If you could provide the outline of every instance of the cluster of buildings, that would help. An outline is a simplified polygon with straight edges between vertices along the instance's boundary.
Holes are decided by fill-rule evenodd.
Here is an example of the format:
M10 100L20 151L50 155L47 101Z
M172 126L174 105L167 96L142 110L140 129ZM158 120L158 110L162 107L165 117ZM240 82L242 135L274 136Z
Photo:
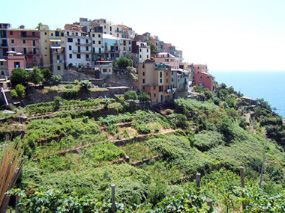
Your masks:
M100 19L90 20L86 18L80 18L79 21L71 24L66 24L63 29L50 29L49 26L40 24L36 29L26 29L23 25L18 28L12 28L9 23L0 23L0 78L4 78L11 75L13 68L20 68L28 70L36 66L40 68L49 68L57 75L64 75L68 70L75 69L82 69L93 70L99 72L100 78L113 74L113 61L125 56L133 60L133 65L137 70L139 76L135 86L140 90L144 90L150 94L153 103L161 103L176 97L188 95L190 91L190 85L193 82L206 88L213 90L213 78L208 72L207 65L197 64L188 64L183 61L182 50L177 50L174 45L161 41L157 36L153 36L149 33L145 33L141 35L136 34L132 28L124 25L115 25L105 19ZM154 53L153 48L157 49Z

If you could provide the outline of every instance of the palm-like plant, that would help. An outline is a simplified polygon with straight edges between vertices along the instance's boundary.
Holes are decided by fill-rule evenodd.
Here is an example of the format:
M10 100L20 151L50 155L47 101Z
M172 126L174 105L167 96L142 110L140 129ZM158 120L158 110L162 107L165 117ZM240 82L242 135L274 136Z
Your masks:
M4 212L7 207L10 197L11 196L6 194L7 191L13 188L20 173L23 163L22 154L23 156L23 150L19 147L13 144L5 144L4 146L3 155L0 162L0 212Z

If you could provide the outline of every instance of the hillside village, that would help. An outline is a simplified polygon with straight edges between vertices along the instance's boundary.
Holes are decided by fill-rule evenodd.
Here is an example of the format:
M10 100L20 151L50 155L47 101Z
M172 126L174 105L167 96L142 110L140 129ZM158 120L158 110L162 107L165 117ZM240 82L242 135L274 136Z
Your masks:
M109 87L116 91L116 88L121 88L144 91L150 96L152 106L153 104L164 103L179 97L188 97L191 93L191 86L198 85L213 91L214 87L214 79L208 72L207 64L196 64L183 62L183 54L182 50L177 50L175 46L160 40L158 36L154 36L149 33L145 33L141 35L135 33L132 27L118 24L114 24L104 19L98 19L90 20L86 18L80 18L79 21L71 24L65 24L64 29L50 29L48 25L44 25L40 23L37 29L26 29L23 25L13 29L9 23L0 23L0 83L7 93L9 90L9 86L17 86L10 84L9 78L15 68L20 68L31 72L35 66L41 69L49 68L54 75L58 75L62 77L62 82L72 83L75 80L90 80L94 87ZM120 67L116 66L116 61L121 58L126 58L131 59L131 65L129 68L133 74L133 80L126 79L126 67Z
M185 64L182 52L170 43L165 43L149 33L139 35L130 27L123 25L115 25L103 19L90 20L85 18L80 18L79 22L64 25L64 29L52 29L40 23L36 29L25 29L24 25L16 29L5 23L0 23L0 60L1 86L0 103L2 112L0 116L0 212L95 212L285 212L285 128L283 120L265 100L248 98L224 83L218 84L208 72L207 64Z

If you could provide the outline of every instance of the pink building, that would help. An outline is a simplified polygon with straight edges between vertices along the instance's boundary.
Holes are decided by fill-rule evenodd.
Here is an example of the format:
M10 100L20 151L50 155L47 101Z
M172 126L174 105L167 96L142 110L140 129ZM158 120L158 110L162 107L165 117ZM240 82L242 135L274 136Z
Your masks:
M208 73L208 70L207 65L201 64L195 64L193 65L194 75L194 81L195 85L199 85L203 87L203 88L207 88L211 91L215 90L214 89L214 79L212 75Z
M11 76L13 69L18 68L25 69L26 67L26 63L25 56L19 53L17 54L13 53L9 53L8 57L7 58L8 70L9 76Z
M168 47L172 46L171 43L165 43L165 51L168 52Z
M179 69L179 63L180 63L179 59L169 53L158 53L156 57L154 59L156 64L157 63L161 63L166 65L171 66L172 69Z
M203 64L193 64L194 72L194 74L198 73L201 72L199 73L204 72L208 72L208 70L207 65Z
M26 68L32 68L35 66L41 67L40 44L40 33L38 30L34 29L25 29L23 25L18 29L11 29L13 28L8 29L8 41L9 51L13 51L17 53L22 53L24 56L26 60Z

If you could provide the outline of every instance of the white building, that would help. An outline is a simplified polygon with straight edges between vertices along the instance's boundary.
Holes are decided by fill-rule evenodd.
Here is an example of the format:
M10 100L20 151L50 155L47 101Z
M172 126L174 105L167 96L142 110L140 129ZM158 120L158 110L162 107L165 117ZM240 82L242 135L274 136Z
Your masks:
M71 30L66 30L66 36L65 40L66 46L66 65L67 67L71 65L77 67L83 66L86 67L91 67L91 65L92 41L90 37L85 33L81 31Z

